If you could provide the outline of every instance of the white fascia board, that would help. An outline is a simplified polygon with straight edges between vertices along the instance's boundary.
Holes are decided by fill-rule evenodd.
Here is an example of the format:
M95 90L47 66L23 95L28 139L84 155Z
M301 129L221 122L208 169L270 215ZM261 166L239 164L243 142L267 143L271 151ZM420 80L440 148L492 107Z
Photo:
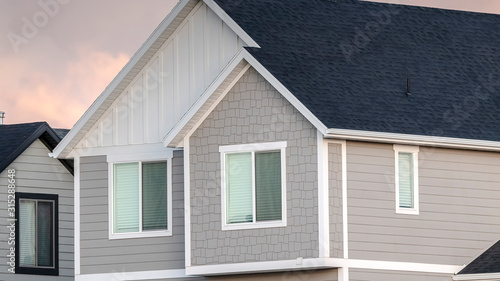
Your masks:
M492 281L499 281L500 279L500 273L486 273L484 274L471 274L455 275L453 276L453 280L462 280L481 281L487 281L485 280Z
M180 149L165 148L162 143L157 143L155 144L147 144L129 145L117 146L105 147L83 148L78 148L74 149L69 155L71 158L76 157L83 157L105 155L115 155L119 157L128 157L128 155L153 155L149 158L156 158L160 157L167 158L172 158L172 152ZM141 157L147 159L148 157Z
M379 132L355 130L337 129L330 129L326 130L328 138L362 141L376 142L397 144L423 146L429 146L462 149L479 150L492 151L500 151L500 142L468 139L430 136L403 134Z
M248 47L253 47L260 48L256 41L254 41L252 37L250 37L232 18L217 4L216 4L214 0L203 0L207 6L211 8L213 12L217 14L239 37L246 43Z
M165 270L149 271L127 272L106 273L100 274L92 274L76 275L75 278L76 281L105 281L114 280L118 281L133 280L154 280L159 279L163 280L168 279L178 280L181 278L194 278L191 276L187 276L184 269L176 269L172 270Z
M88 123L92 117L109 97L115 89L142 58L161 35L178 15L184 8L190 0L180 0L178 3L164 20L160 24L132 57L129 61L87 110L70 131L60 142L53 151L52 156L55 158L67 158L69 152L63 154L63 152L72 141L80 132L84 126L84 125Z
M186 134L189 136L213 110L220 101L248 69L250 67L252 67L261 75L301 113L310 122L326 137L327 127L282 84L243 47L233 58L223 71L221 73L207 89L198 100L184 116L164 138L164 146L179 145L176 143L171 143L194 116L203 105L231 73L238 64L243 60L247 61L249 63L236 77L213 106L208 110L194 128L190 129L190 133Z

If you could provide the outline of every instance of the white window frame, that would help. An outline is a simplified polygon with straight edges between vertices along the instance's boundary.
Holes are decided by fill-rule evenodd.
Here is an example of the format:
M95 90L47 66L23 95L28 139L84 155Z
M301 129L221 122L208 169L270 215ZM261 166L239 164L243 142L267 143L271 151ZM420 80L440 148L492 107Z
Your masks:
M119 239L144 238L153 237L161 237L172 236L172 162L173 152L168 150L162 153L150 153L125 155L121 154L111 155L107 155L108 169L108 206L109 238L110 240ZM131 163L139 163L139 181L142 189L142 163L153 163L156 162L167 162L167 230L160 230L142 231L142 215L140 215L139 218L139 232L119 233L114 233L114 224L113 219L114 215L113 196L114 170L114 164ZM142 196L142 192L139 192L139 209L142 214Z
M287 141L283 142L258 143L250 144L220 146L219 149L221 160L221 177L222 225L222 230L232 230L253 229L279 227L283 227L287 225L286 198L286 153ZM226 155L229 154L252 152L252 161L254 161L254 157L255 152L272 151L280 150L281 162L281 187L282 219L279 221L264 221L260 222L256 221L247 223L243 223L227 224L226 203L226 177L225 173L226 169ZM253 195L253 217L255 221L256 205L256 199ZM254 195L255 193L255 174L253 174L253 182L252 189Z
M399 214L419 215L419 180L418 169L419 171L418 162L418 156L419 148L418 146L398 145L394 145L393 147L395 154L395 183L396 213ZM404 208L400 207L399 176L399 152L404 153L411 153L413 162L413 201L413 208Z

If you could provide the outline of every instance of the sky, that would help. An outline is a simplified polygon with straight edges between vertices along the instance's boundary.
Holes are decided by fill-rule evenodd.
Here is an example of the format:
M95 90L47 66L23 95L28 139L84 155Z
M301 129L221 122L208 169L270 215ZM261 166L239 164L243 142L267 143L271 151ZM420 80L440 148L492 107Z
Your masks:
M71 128L138 49L175 5L178 0L0 0L0 111L5 111L5 124L46 121L54 128ZM500 14L500 0L371 0L377 2L396 3Z

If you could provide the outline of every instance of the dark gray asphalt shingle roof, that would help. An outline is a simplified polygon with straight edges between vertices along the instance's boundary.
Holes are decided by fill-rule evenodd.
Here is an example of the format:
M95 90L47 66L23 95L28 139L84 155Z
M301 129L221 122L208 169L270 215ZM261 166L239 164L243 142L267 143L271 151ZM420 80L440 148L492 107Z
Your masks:
M0 173L5 169L20 155L37 139L39 139L51 150L56 146L68 131L69 130L60 129L54 130L45 122L37 122L33 123L29 123L6 125L0 125ZM70 172L73 172L73 162L69 160L60 160L63 165L67 167Z
M282 83L329 128L347 129L485 140L500 141L500 15L496 15L349 0L338 1L326 0L215 0L262 48L249 48L250 53ZM406 95L407 77L411 80L411 98Z
M496 273L500 272L500 240L482 254L457 274L479 274Z

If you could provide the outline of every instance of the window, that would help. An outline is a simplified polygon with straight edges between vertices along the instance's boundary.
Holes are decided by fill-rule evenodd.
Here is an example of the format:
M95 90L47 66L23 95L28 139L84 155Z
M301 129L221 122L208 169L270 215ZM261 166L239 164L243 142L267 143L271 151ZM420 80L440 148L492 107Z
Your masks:
M396 202L396 212L404 214L418 214L419 210L418 203L419 205L418 195L419 197L418 188L418 153L419 149L418 147L398 145L394 145L395 157L395 164Z
M58 275L58 195L52 195L42 194L20 193L16 193L16 249L16 273L23 274Z
M222 182L223 230L286 226L286 205L285 154L286 142L277 142L275 143L268 143L224 146L220 146L222 169Z
M164 236L171 235L171 186L170 171L171 171L170 160L166 161L142 162L132 162L110 163L111 174L110 185L112 186L110 194L111 199L110 210L111 216L110 235L110 239L143 237Z

